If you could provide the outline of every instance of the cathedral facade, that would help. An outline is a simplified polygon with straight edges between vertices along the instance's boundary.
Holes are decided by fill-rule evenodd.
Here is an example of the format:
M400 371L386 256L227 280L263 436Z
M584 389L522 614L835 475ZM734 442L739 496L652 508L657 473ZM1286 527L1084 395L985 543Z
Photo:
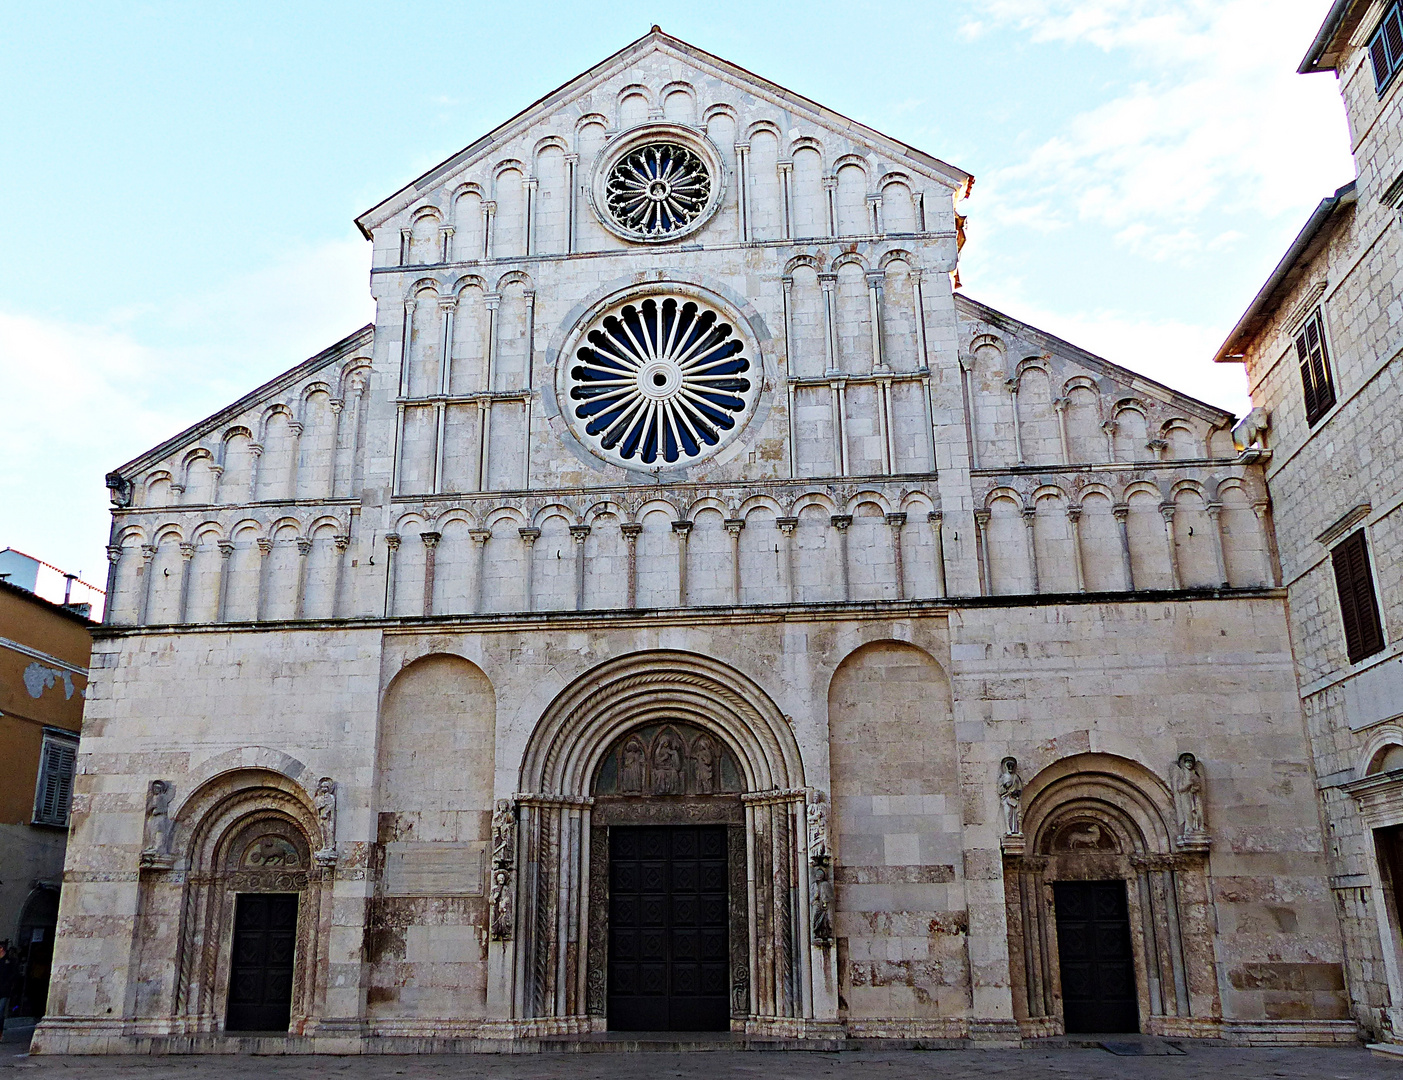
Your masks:
M108 621L95 642L49 1011L34 1044L40 1052L239 1048L349 1052L481 1047L618 1030L725 1030L820 1045L855 1036L1005 1043L1075 1031L1132 1031L1257 1043L1354 1039L1260 453L1234 446L1231 416L984 306L957 290L969 174L654 29L365 213L376 321L107 477L114 504Z

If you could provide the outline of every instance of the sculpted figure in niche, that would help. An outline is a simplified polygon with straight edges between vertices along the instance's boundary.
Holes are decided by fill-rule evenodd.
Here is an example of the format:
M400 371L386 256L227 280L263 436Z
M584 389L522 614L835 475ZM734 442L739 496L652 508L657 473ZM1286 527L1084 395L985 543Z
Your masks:
M1185 752L1178 758L1174 789L1182 828L1182 835L1189 837L1199 837L1207 833L1202 801L1203 781L1195 755Z
M998 795L1002 811L1005 835L1014 836L1021 836L1021 797L1023 789L1023 783L1019 775L1016 758L1006 757L1002 762L1000 775L998 779Z
M514 867L516 835L516 818L511 800L499 799L495 804L492 822L492 862L494 867L503 868Z
M145 848L143 854L156 855L164 855L169 853L172 833L172 827L169 810L173 794L173 785L169 781L157 779L149 783L146 804L145 835Z
M318 783L314 800L314 805L321 831L322 847L317 853L320 862L335 858L336 832L336 783L329 777L322 777Z
M834 891L829 868L826 862L812 862L810 868L810 910L812 935L815 941L826 944L833 939L832 912L834 901Z
M514 894L511 871L503 868L498 868L493 871L490 897L491 909L490 933L493 940L504 941L511 939L513 928L513 912Z
M679 795L684 793L684 767L682 743L677 734L670 729L665 729L658 737L654 745L652 755L652 793L656 795Z
M620 794L642 794L644 783L644 764L646 753L643 741L635 735L628 738L621 751L617 788Z
M719 759L716 746L708 736L701 736L695 740L692 750L692 757L695 781L695 794L713 794L718 790L717 774Z

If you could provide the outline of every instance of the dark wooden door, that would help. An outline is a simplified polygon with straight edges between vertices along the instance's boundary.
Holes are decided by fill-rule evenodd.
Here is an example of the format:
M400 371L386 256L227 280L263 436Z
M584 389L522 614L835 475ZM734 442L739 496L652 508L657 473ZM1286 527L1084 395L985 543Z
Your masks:
M235 919L226 1031L286 1031L289 1025L299 896L295 894L239 894L236 899Z
M704 1031L729 1029L727 839L725 826L611 827L609 879L608 1025L612 1031Z
M1125 881L1055 882L1054 894L1064 1011L1067 1033L1118 1033L1139 1031L1138 1010Z

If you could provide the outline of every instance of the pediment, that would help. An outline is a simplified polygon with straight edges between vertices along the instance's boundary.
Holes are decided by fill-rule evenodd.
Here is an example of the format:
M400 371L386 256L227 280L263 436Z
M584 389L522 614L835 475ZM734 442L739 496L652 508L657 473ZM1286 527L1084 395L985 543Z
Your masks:
M366 238L393 217L428 200L444 189L455 190L465 183L490 181L490 176L477 177L487 163L492 173L509 163L530 174L533 156L544 146L555 145L570 152L580 127L597 122L609 136L651 119L668 119L668 98L691 94L690 125L703 130L716 115L728 113L735 119L736 139L743 140L762 130L776 137L781 157L792 155L795 149L813 143L824 147L829 165L845 156L861 159L876 181L887 172L908 172L954 192L972 182L970 174L655 28L648 34L553 91L355 219Z

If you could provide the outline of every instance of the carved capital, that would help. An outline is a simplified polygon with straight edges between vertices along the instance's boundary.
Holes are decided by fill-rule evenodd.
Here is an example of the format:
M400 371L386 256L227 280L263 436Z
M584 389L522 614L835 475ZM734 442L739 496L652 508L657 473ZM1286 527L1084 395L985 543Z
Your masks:
M672 527L675 532L684 537L688 535L693 526L693 522L685 519L672 522Z
M426 548L436 548L441 539L441 533L434 531L420 532L420 538Z
M263 444L255 443L250 443L248 448L255 458L261 457L264 450Z
M1037 511L1035 506L1026 507L1021 511L1025 522L1025 526L1031 529L1034 527L1037 516Z
M541 534L541 529L534 527L523 527L518 530L520 536L524 543L531 545L538 539Z
M1127 521L1129 512L1128 504L1122 503L1113 504L1112 510L1114 518L1119 522L1123 523Z
M487 541L491 539L492 534L490 529L471 529L469 532L470 537L474 543L481 547L485 545Z
M1176 509L1176 505L1171 502L1164 502L1159 505L1159 510L1165 522L1172 522Z
M459 304L457 295L439 296L438 305L440 311L446 314L454 312Z
M845 531L852 523L852 516L847 514L833 515L830 518L831 525L841 531Z
M120 561L124 549L118 545L109 545L106 549L107 555L109 562L115 565Z
M1083 514L1083 507L1078 504L1069 504L1066 509L1067 516L1070 521L1074 523L1078 522L1081 518Z
M642 531L642 525L638 523L625 523L620 526L620 530L626 541L631 544L635 543Z
M336 534L333 538L333 542L337 551L342 552L346 551L349 546L351 538L348 534Z
M194 557L198 546L192 542L181 542L179 546L181 554L183 559L188 560Z
M933 510L928 513L927 518L928 521L935 524L940 524L943 520L943 511L939 510Z
M266 557L271 554L273 547L273 543L271 539L259 537L255 541L261 557Z
M576 544L583 544L591 533L591 526L586 524L569 525L569 531L572 538Z
M987 509L976 509L973 516L977 527L982 530L988 525L991 517L991 510Z
M385 540L391 552L398 550L401 540L400 534L394 533L389 533L385 535Z
M303 432L304 428L303 424L298 421L289 421L288 428L294 438L299 438Z
M740 533L744 528L746 523L744 519L734 518L724 520L724 526L727 531L733 538L738 537Z
M894 512L885 514L885 520L888 525L898 529L904 526L907 521L907 514L903 512Z
M312 549L313 543L311 539L306 537L297 537L296 542L300 557L305 557L309 555Z
M236 549L235 545L232 541L220 540L217 545L222 559L228 560L234 553Z
M791 536L798 524L798 517L780 517L775 519L775 524L785 536Z

